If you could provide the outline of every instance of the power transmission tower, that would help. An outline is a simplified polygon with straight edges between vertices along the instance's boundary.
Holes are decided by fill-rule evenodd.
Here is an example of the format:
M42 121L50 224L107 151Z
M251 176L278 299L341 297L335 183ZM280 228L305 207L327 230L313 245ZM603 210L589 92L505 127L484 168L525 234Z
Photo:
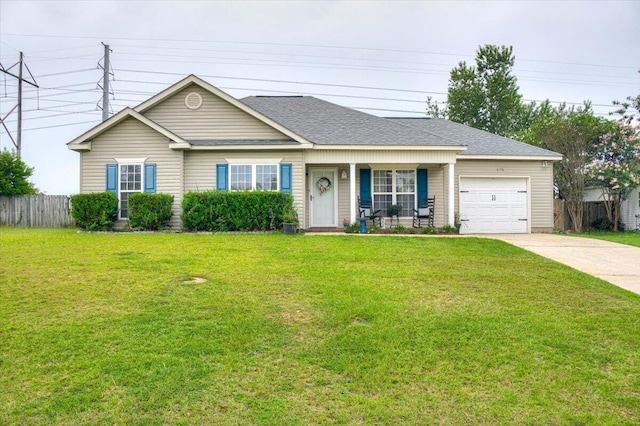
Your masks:
M104 49L103 64L98 63L98 67L103 69L103 73L102 84L98 83L98 87L103 90L102 103L101 107L99 103L98 106L102 111L102 121L108 120L109 114L109 94L113 95L109 88L109 77L114 75L110 67L110 62L109 55L111 51L108 44L107 45L102 42Z
M34 77L28 67L24 62L24 57L23 52L19 52L19 61L6 69L0 62L0 71L14 78L18 79L18 96L17 103L4 117L0 117L0 122L7 132L9 137L16 148L17 156L20 157L21 153L22 114L22 92L23 82L31 85L37 88L39 87L36 82ZM17 123L16 138L13 137L10 131L7 127L5 121L17 108ZM32 81L23 78L23 69L26 69ZM18 76L9 71L17 65L18 65Z

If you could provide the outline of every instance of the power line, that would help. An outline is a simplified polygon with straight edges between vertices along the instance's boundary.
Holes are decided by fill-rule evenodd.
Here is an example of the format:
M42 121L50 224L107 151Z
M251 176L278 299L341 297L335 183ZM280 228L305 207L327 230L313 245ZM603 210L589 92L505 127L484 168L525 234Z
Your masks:
M95 114L100 112L97 110L88 110L86 111L70 111L62 112L61 110L59 114L52 114L44 116L26 118L22 121L31 121L47 119L76 114ZM48 110L43 109L39 110L30 110L33 111L57 111L55 110ZM18 120L8 120L8 122L15 122Z
M84 69L68 71L46 74L38 76L38 78L42 78L54 76L71 74L89 71L94 71L97 69L95 68L87 68L85 69Z
M273 67L302 68L325 69L350 70L355 70L371 72L391 72L411 74L432 75L448 75L449 71L421 70L417 69L397 68L362 66L339 66L308 63L304 64L294 64L290 61L281 61L265 60L272 62L278 62L289 65L282 65L275 63L230 62L212 61L188 61L191 64L237 65L267 67ZM546 78L542 77L537 78L523 77L519 77L519 81L549 82L553 83L587 85L595 85L605 87L635 88L635 85L622 83L580 80L581 81ZM156 63L159 62L151 59L129 59L128 62L151 62ZM179 63L183 64L185 60L164 60L163 63ZM237 60L249 61L250 60L238 59Z
M400 49L380 48L353 46L325 45L317 44L289 43L257 42L218 40L188 39L146 38L114 37L106 37L84 36L32 34L4 33L4 35L21 37L52 38L93 39L103 39L135 41L149 41L183 43L197 43L220 44L245 45L292 47L327 49L337 49L361 51L372 51L402 53L410 53L460 57L474 57L474 55L458 53ZM636 66L585 63L564 61L557 61L537 59L519 58L519 61L547 63L553 64L572 65L587 66L609 68L632 69L636 69Z
M98 124L100 120L98 118L94 120L80 122L70 123L56 125L46 126L41 127L24 129L23 131L29 131L46 129L62 127L78 125L91 123Z
M325 83L303 82L287 80L264 79L241 77L233 77L214 75L200 75L200 77L226 79L251 81L264 82L295 84L302 84L316 86L322 86L348 88L367 89L409 93L432 94L447 94L442 92L425 91L406 89L399 89L385 88L366 86L361 86ZM115 71L136 73L151 74L177 76L184 76L184 73L178 73L158 71L130 70L124 69L116 69Z
M401 102L418 103L423 103L425 100L416 100L367 96L350 95L302 91L289 91L223 86L218 87L224 90L239 90L251 92L299 94L306 95L375 100ZM79 93L97 93L99 89L64 89L62 85L60 88L43 88L46 90L58 90L68 92L66 93L56 93L38 96L40 99L50 97L60 96ZM156 92L144 91L119 90L119 93L125 94L145 96L154 95ZM127 83L144 84L165 85L165 83L159 82L123 79L116 81ZM558 104L581 105L585 102L556 101L549 100L550 103ZM373 87L367 86L366 89L373 90L400 91L408 91L403 89L397 89ZM281 81L286 83L309 84L323 86L332 86L331 84L327 84L307 82L301 82ZM416 93L425 94L448 95L445 92L409 91ZM617 106L604 104L591 104L595 106L610 108L617 108ZM340 88L363 88L363 86L359 86L339 85ZM75 104L81 104L75 101L46 100L56 102L65 102ZM535 99L522 99L528 102L542 102L545 100ZM139 100L121 98L117 98L118 100L134 102L139 102ZM236 77L230 77L212 76L217 78L244 79ZM272 82L275 80L259 79L249 79L251 80L266 81ZM81 83L77 85L92 84L94 83ZM175 75L183 75L181 74L175 73ZM66 85L69 86L77 86L75 85ZM26 98L29 99L37 99L35 98Z
M418 90L364 86L326 83L305 82L286 80L263 79L240 77L234 77L214 75L200 75L200 77L252 81L275 83L335 87L386 91L406 93L414 93L426 95L447 95L447 92L424 91ZM119 69L116 71L138 73L144 73L167 75L183 76L183 74L158 71L128 70L124 69ZM257 91L263 92L288 93L283 91L236 88L219 86L222 89ZM165 83L157 82L134 80L128 80L125 79L117 81L141 84L146 84L165 85ZM562 103L570 104L581 105L585 102L553 101L548 102L561 104ZM523 99L529 102L542 102L546 100L534 99ZM593 106L612 107L612 105L602 104L592 104ZM300 93L312 95L306 91ZM318 95L324 95L331 96L330 94L315 94Z
M140 56L161 57L207 59L219 60L255 61L294 64L333 66L341 66L336 69L371 69L372 65L344 64L346 63L327 63L323 62L317 63L306 61L298 61L240 57L225 57L209 56L168 54L136 52L131 53L125 52L120 52L119 55L124 56ZM344 60L348 61L375 62L397 63L436 66L444 66L450 69L445 71L429 70L435 74L448 74L453 65L416 61L404 61L366 58L349 58L333 56L319 55L289 54L237 51L209 49L189 49L179 48L180 51L189 50L207 51L233 53L235 54L242 53L277 56L285 56L289 58L292 56ZM548 74L555 74L586 77L596 77L616 79L637 79L637 76L614 76L598 74L571 73L551 71L525 70L517 70L517 73L524 72ZM391 70L422 71L430 71L413 68L406 68L374 67L378 69ZM155 47L165 49L179 49L177 48ZM137 60L139 61L146 62L145 60ZM209 62L198 62L201 63L211 63ZM229 64L237 64L233 62Z
M94 49L95 45L91 44L93 45L78 46L74 47L69 47L53 49L42 50L40 51L30 52L30 55L33 55L41 53L48 53L62 51L70 50L83 49L87 49L89 48Z

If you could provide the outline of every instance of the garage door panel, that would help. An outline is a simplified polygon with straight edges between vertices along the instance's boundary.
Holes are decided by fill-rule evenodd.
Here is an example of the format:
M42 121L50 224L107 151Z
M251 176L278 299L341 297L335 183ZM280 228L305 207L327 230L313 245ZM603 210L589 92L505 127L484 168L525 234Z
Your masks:
M461 233L528 233L528 209L527 178L460 178L459 210L462 222Z
M494 210L493 211L493 216L495 220L503 220L506 218L507 220L511 217L512 213L511 208L508 206L496 206Z

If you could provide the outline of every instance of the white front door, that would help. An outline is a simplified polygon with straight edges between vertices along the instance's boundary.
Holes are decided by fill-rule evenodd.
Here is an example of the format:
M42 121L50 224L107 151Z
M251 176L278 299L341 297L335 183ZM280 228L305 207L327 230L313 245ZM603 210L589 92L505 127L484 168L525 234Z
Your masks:
M337 170L333 169L311 169L309 174L310 212L310 227L338 227L337 196L337 183L336 178L337 174Z

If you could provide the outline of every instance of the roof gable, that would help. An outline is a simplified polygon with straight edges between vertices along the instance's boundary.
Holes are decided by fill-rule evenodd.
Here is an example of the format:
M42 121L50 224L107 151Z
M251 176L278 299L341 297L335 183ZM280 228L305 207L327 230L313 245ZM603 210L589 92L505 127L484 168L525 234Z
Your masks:
M136 107L135 110L141 114L145 114L155 106L163 102L184 89L191 85L196 85L233 106L271 127L289 138L297 141L304 147L310 147L311 143L302 136L274 121L260 112L241 102L230 95L194 75L189 76L169 87Z
M144 112L144 115L192 143L193 140L291 140L292 138L214 94L199 85L192 83L174 93ZM195 107L188 101L196 99Z
M175 148L186 148L190 146L187 141L170 131L132 109L127 107L108 119L69 142L67 145L69 149L79 151L86 151L91 149L89 142L94 138L114 127L128 118L132 118L140 122L165 136L175 144L171 145Z

